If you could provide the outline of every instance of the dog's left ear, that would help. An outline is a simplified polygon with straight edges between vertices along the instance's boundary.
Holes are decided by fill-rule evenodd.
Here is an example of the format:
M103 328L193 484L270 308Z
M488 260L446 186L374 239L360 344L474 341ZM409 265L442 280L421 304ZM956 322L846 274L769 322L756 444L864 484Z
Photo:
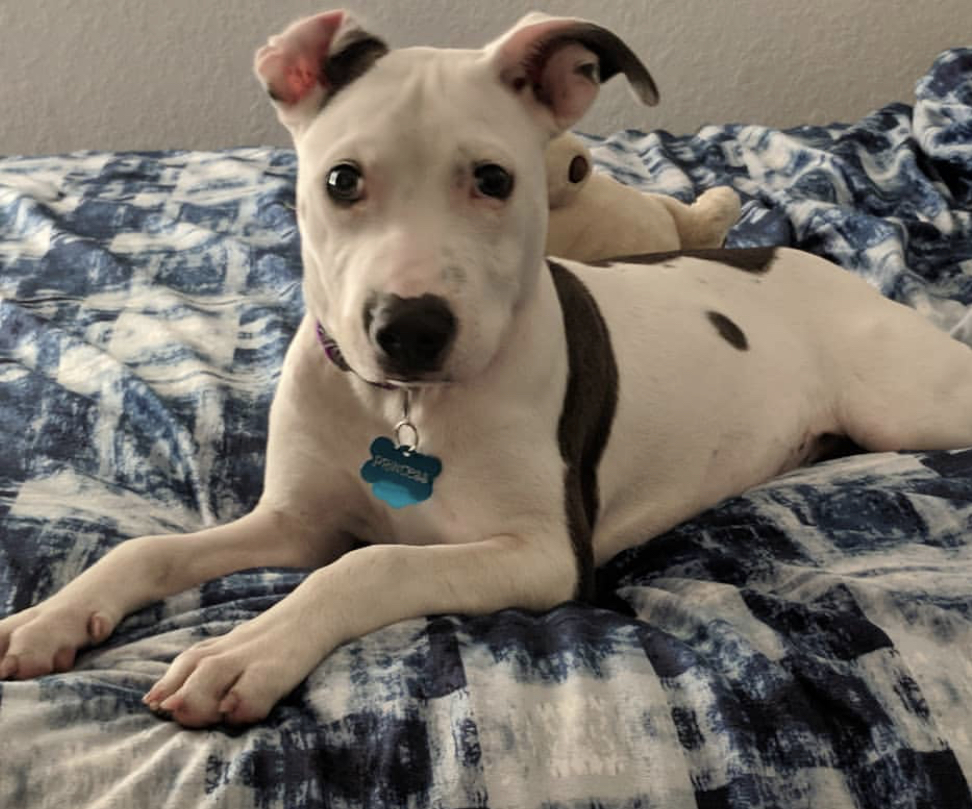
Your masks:
M515 27L485 48L487 57L497 69L501 81L521 97L537 114L553 135L570 127L582 116L596 97L600 83L621 72L625 75L637 99L647 105L657 104L659 97L655 84L645 66L623 41L610 31L587 21L571 18L556 18L535 12L521 19Z
M257 51L254 63L255 72L276 106L280 120L296 136L314 119L321 108L332 95L368 70L375 61L389 51L383 40L366 31L347 11L338 10L324 13L297 21Z

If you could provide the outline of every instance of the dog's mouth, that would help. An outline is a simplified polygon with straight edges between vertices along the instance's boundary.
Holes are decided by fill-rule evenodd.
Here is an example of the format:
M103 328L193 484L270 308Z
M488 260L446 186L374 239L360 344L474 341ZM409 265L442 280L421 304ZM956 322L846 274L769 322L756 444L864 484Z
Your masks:
M379 357L377 361L377 373L380 383L392 387L431 387L447 385L455 381L452 374L444 368L438 368L431 370L403 367L386 363Z
M449 377L435 378L403 378L387 377L378 384L391 388L410 389L441 388L454 383L453 379Z

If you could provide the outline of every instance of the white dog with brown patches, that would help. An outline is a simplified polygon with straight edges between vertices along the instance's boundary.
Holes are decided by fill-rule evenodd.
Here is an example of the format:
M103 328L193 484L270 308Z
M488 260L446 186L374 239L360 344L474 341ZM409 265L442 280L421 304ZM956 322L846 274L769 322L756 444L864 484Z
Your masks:
M825 435L844 435L871 450L948 448L972 444L972 353L904 306L887 301L864 282L819 258L785 249L650 256L651 267L621 262L607 268L545 261L546 195L543 153L549 139L577 121L596 95L599 81L624 72L642 102L657 100L649 73L616 36L588 22L531 15L482 51L411 49L392 52L340 10L297 22L257 53L256 68L294 140L300 160L297 193L307 314L287 353L271 414L264 495L253 512L232 523L183 536L151 536L125 542L49 600L0 621L0 677L22 679L68 669L79 648L104 640L127 612L208 579L255 566L315 567L295 591L255 619L183 651L144 699L186 726L258 721L337 645L400 619L443 612L486 613L513 606L541 611L591 590L593 566L726 498L815 456Z

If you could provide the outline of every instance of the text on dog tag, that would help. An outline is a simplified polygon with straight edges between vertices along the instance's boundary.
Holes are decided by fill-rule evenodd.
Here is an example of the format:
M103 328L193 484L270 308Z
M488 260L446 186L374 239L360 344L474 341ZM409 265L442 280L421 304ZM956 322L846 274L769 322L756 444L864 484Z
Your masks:
M370 446L371 457L361 468L361 477L371 485L373 494L393 508L400 508L427 500L432 496L434 478L442 471L441 461L436 457L418 452L407 447L398 446L389 438L383 436L375 439Z

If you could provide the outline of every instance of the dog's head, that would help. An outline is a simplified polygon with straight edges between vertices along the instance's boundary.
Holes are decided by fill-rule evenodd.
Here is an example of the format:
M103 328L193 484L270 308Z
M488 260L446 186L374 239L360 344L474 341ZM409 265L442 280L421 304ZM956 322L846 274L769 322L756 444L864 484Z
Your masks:
M334 11L296 22L256 53L256 71L293 136L298 155L297 209L302 241L306 306L338 343L350 366L371 381L462 381L480 373L491 363L521 304L533 290L542 263L547 221L547 203L543 153L548 140L577 121L595 98L600 81L624 72L641 102L656 103L658 94L646 69L616 35L589 22L533 14L482 50L403 49L389 52L381 40L363 30L345 11Z

